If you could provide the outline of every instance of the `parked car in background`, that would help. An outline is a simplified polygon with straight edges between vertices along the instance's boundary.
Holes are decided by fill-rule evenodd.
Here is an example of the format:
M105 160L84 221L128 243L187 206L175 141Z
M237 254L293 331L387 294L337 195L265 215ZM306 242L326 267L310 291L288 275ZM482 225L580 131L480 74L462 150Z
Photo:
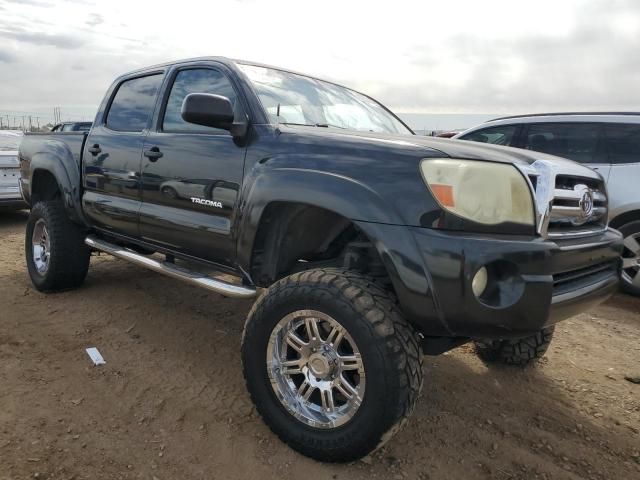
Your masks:
M51 130L53 132L87 132L91 129L92 122L63 122L55 125Z
M625 239L625 250L623 254L623 287L630 293L640 296L640 113L619 113L553 113L505 117L492 120L462 132L453 138L478 142L522 148L568 158L581 163L599 172L607 182L609 198L609 225L621 231ZM575 190L573 196L564 207L578 209L581 199L577 196L579 192Z
M436 134L435 137L444 138L451 138L460 133L460 131L458 130L455 130L451 131L447 131L441 132Z
M26 208L27 204L23 200L20 191L20 175L18 155L18 148L23 135L21 131L0 130L0 208L8 208L15 209Z

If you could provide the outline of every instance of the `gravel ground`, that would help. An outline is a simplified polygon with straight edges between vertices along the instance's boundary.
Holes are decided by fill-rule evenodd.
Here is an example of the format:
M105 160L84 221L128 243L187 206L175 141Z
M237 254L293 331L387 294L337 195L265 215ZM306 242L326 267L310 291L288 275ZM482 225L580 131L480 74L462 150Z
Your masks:
M640 376L640 300L624 295L560 325L547 357L535 368L486 367L466 345L440 357L425 358L425 388L411 421L385 448L362 461L346 465L321 464L298 455L279 441L258 418L244 388L239 355L240 334L250 302L220 297L108 257L94 257L86 284L76 291L44 296L33 289L26 275L23 254L23 235L26 213L0 213L0 480L17 479L245 479L249 478L362 479L640 479L640 385L627 381L624 376ZM83 349L98 346L108 364L94 368Z

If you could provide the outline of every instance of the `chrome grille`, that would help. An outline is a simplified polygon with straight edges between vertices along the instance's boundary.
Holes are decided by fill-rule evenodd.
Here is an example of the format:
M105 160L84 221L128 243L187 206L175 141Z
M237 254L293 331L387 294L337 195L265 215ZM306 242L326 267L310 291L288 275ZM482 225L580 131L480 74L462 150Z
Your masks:
M606 189L603 178L594 171L578 164L561 159L555 161L547 159L539 159L531 164L518 166L529 182L534 195L536 214L536 230L542 237L576 237L596 234L607 230L608 212L608 202Z
M607 221L607 201L606 190L602 181L593 179L563 175L557 175L555 179L555 187L549 217L547 232L548 237L593 233L606 229Z

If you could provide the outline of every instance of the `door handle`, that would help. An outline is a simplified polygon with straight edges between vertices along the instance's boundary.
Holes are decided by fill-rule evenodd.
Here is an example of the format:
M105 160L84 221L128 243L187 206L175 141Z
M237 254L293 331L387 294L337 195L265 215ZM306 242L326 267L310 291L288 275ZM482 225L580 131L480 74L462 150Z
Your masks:
M148 150L144 150L144 156L148 158L151 162L155 162L156 161L163 156L163 154L158 147L152 147Z
M88 148L88 150L93 156L98 155L102 151L99 145L100 144L94 144L92 147Z

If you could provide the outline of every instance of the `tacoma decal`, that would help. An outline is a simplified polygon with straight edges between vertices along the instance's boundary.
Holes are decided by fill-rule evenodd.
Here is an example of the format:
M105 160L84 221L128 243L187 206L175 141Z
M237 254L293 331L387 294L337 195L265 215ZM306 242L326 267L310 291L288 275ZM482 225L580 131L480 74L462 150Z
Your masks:
M222 202L214 201L195 197L191 197L192 204L193 203L218 208L223 208Z

